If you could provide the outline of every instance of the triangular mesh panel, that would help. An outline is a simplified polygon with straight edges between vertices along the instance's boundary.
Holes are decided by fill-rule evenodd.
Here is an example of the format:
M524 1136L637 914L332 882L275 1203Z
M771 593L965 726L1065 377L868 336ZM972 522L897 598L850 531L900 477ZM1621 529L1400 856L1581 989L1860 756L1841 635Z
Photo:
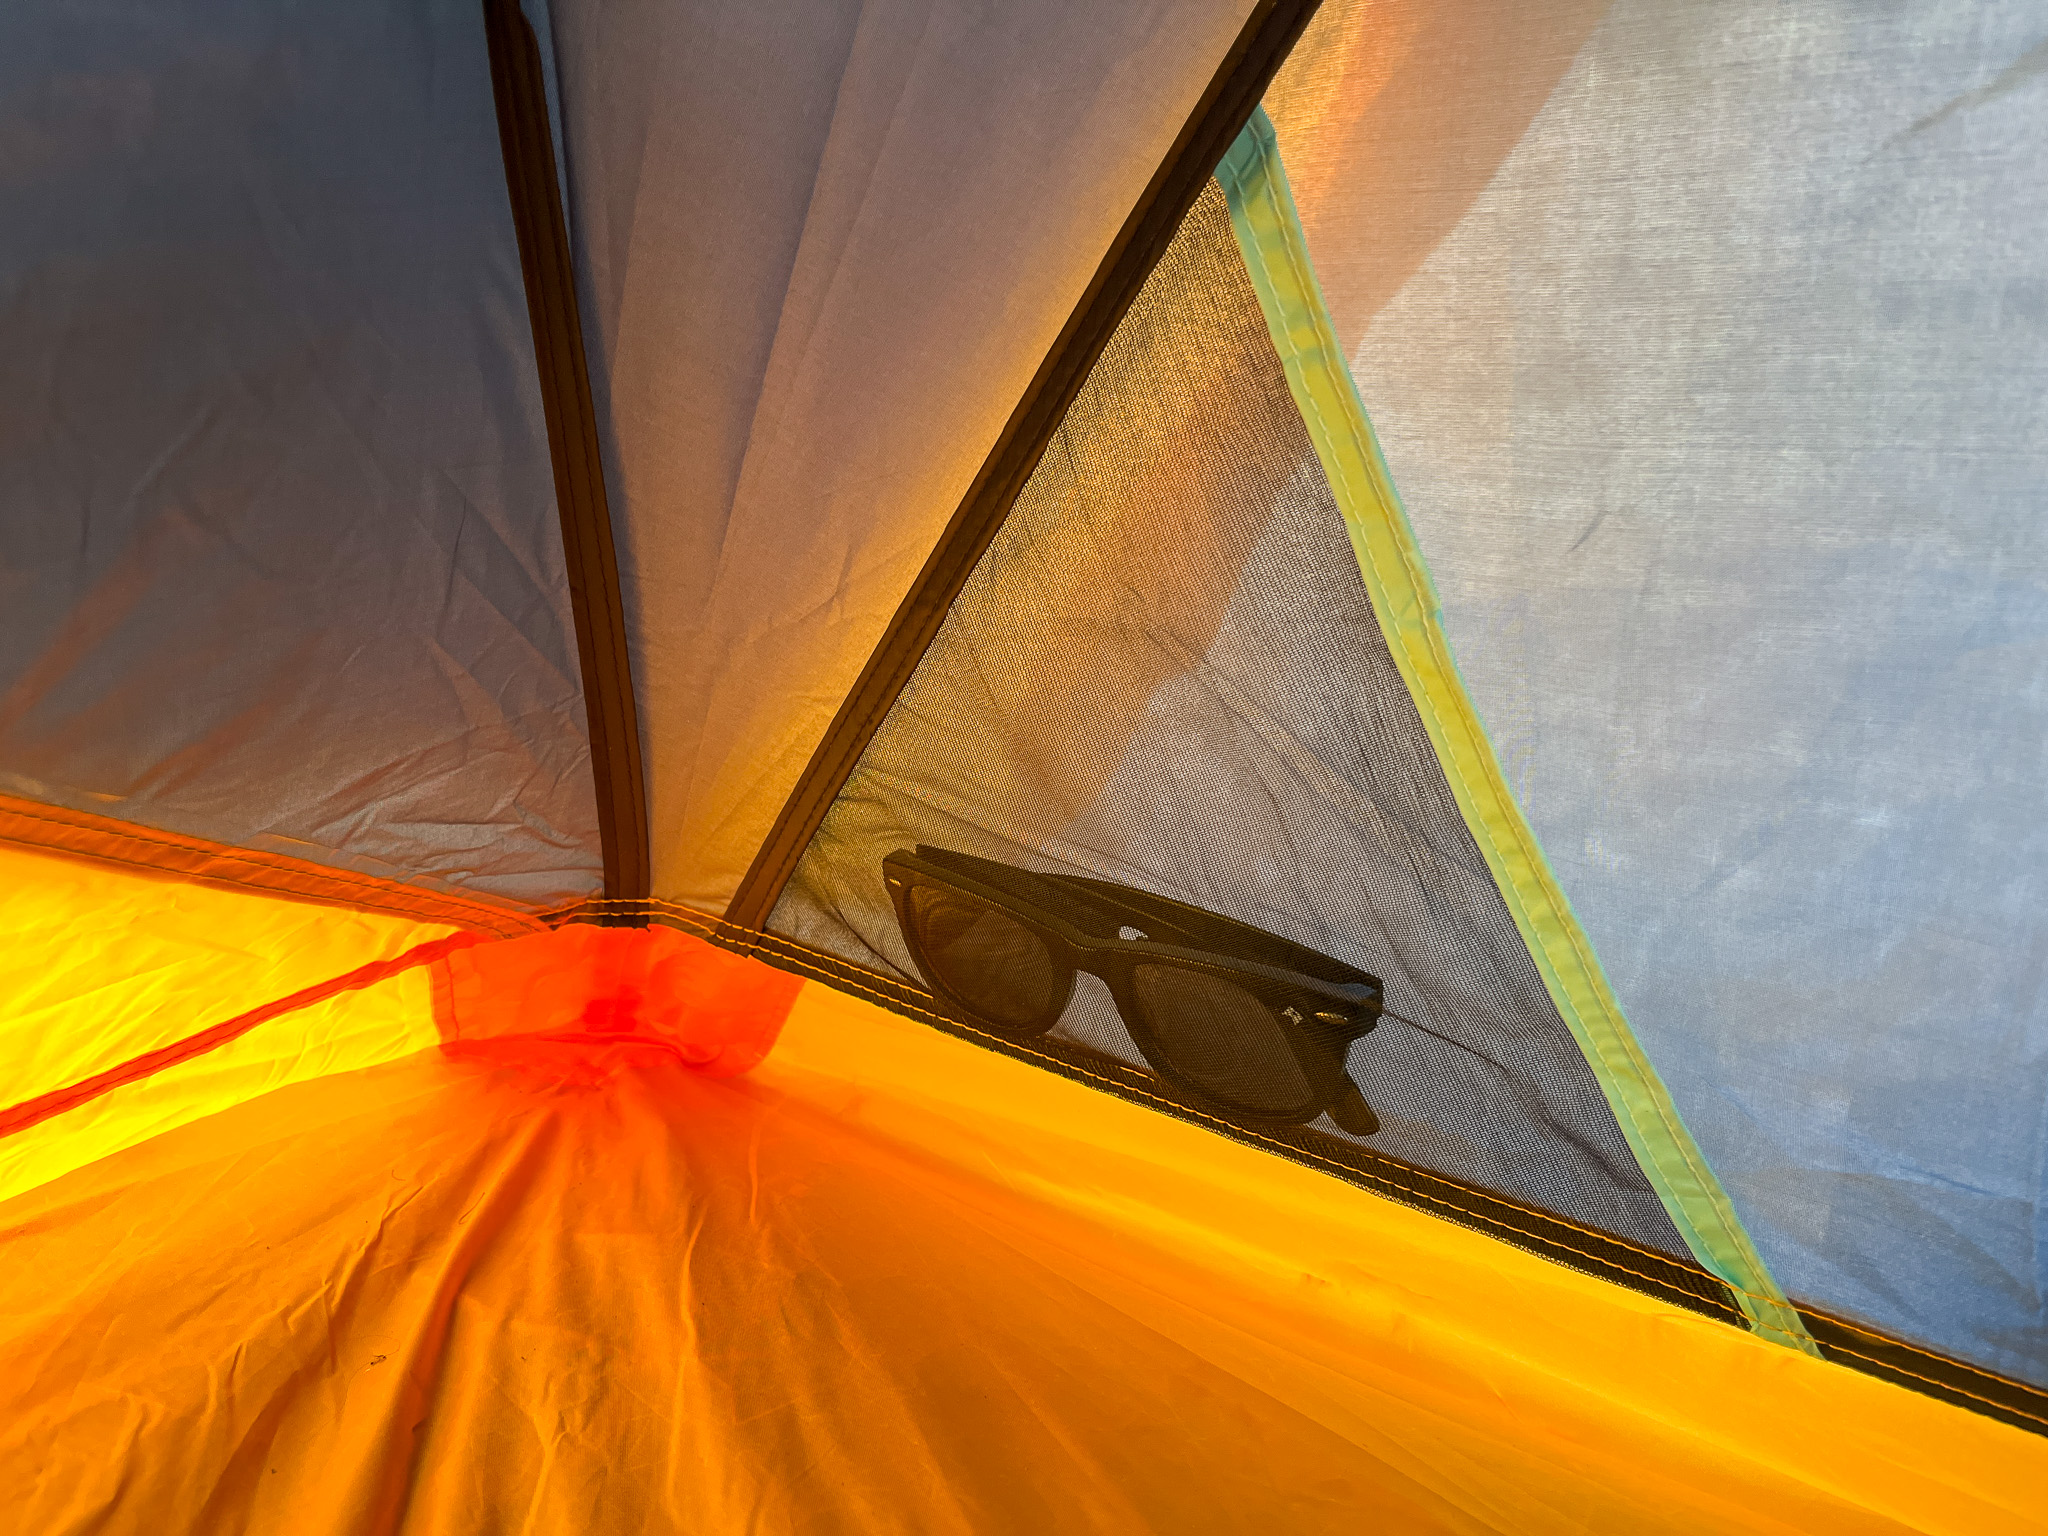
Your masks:
M884 856L923 844L1028 868L1110 880L1219 912L1383 978L1391 1017L1350 1047L1347 1067L1382 1122L1376 1135L1355 1137L1324 1116L1290 1143L1362 1149L1683 1261L1688 1251L1623 1138L1596 1079L1557 1011L1462 818L1375 618L1345 528L1293 399L1234 236L1224 193L1209 185L1105 351L1033 477L823 824L772 914L769 929L892 978L920 980L883 880ZM1085 973L1050 1040L1061 1049L1146 1066L1105 987Z

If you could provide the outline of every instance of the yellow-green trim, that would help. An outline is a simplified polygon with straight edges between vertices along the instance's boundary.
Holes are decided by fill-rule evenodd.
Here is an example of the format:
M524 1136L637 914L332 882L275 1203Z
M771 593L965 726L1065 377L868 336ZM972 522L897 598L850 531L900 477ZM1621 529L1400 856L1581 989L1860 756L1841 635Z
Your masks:
M1438 598L1335 335L1308 253L1270 121L1259 109L1217 169L1243 255L1298 407L1340 509L1383 634L1421 715L1448 783L1557 1007L1582 1048L1635 1155L1697 1259L1729 1286L1756 1333L1810 1353L1819 1353L1790 1302L1776 1283L1635 1037L1561 888L1508 785L1462 682L1442 628Z

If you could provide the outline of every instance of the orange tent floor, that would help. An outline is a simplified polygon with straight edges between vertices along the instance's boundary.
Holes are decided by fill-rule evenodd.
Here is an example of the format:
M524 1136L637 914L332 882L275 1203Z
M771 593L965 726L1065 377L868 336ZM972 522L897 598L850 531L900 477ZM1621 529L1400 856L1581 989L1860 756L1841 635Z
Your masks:
M0 1481L12 1531L30 1532L707 1532L2014 1531L2040 1528L2048 1442L1767 1344L809 985L778 1052L755 1077L714 1082L644 1051L453 1060L437 1051L285 1088L120 1151L1 1205Z

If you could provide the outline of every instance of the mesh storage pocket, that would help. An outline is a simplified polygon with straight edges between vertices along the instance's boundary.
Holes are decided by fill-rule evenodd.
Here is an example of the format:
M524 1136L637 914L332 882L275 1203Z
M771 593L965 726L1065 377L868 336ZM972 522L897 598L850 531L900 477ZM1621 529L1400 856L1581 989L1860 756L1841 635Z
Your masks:
M1212 184L1199 199L1081 391L1031 480L826 818L770 918L770 930L895 979L921 983L881 876L884 856L922 843L1034 870L1107 878L1224 914L1383 978L1391 1017L1349 1048L1348 1070L1381 1120L1369 1143L1320 1118L1309 1131L1334 1147L1360 1146L1683 1261L1689 1253L1632 1155L1594 1076L1555 1007L1460 813L1376 620L1338 509L1304 428L1237 247L1223 193ZM1081 973L1050 1040L1145 1067L1103 983Z

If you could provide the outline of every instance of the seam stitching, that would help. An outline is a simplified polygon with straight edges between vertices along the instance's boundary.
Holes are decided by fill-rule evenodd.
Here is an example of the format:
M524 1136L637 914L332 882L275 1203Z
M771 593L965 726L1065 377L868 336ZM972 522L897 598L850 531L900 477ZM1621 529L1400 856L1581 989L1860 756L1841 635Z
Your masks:
M1145 1097L1180 1114L1186 1114L1274 1147L1291 1157L1300 1157L1332 1171L1349 1175L1357 1172L1344 1164L1172 1100L1134 1084L1128 1084L973 1026L861 982L833 976L828 984L899 1009L951 1030L960 1030L1001 1045L1007 1051L1015 1051L1063 1072L1070 1071ZM849 966L853 964L766 933L735 936L719 932L721 921L675 903L657 900L606 905L663 906L666 914L689 922L705 935L744 948L781 956L809 964L814 955L834 966ZM1566 1217L1520 1205L1478 1187L1458 1184L1422 1167L1401 1163L1404 1172L1519 1214L1523 1213L1662 1263L1678 1262L1669 1255L1652 1250L1630 1240L1598 1231ZM1638 1273L1617 1262L1589 1254L1585 1257L1631 1275ZM1742 1289L1710 1271L1701 1271L1715 1282L1739 1293ZM1439 1197L1424 1196L1451 1208L1458 1208ZM890 986L887 978L875 977L877 981Z
M618 908L669 919L730 947L774 955L826 972L827 967L853 971L874 985L831 973L816 978L823 984L868 999L951 1032L969 1033L1065 1075L1084 1076L1119 1092L1148 1099L1176 1115L1202 1119L1232 1134L1264 1142L1284 1156L1352 1179L1361 1171L1294 1145L1278 1141L1151 1092L974 1027L881 989L902 985L853 963L766 931L743 930L689 906L657 897L628 900L594 899L575 909ZM1614 1260L1573 1248L1562 1240L1524 1231L1427 1191L1403 1189L1398 1196L1381 1194L1399 1203L1411 1199L1448 1211L1492 1234L1549 1245L1675 1295L1697 1300L1696 1294ZM1403 1173L1520 1214L1525 1214L1663 1264L1681 1262L1628 1240L1588 1228L1567 1218L1523 1207L1477 1187L1463 1186L1415 1165L1398 1164ZM1843 1343L1824 1343L1827 1352L1847 1355L1930 1386L1937 1391L1968 1397L1995 1410L2048 1426L2048 1417L2016 1407ZM1929 1362L2003 1380L1992 1373L1831 1314L1821 1314L1828 1325ZM1776 1299L1743 1292L1741 1287L1703 1270L1715 1283L1762 1302ZM2024 1383L2012 1383L2020 1391L2035 1392Z
M215 879L242 885L244 881L161 865L128 855L67 847L8 834L4 827L8 818L18 818L93 836L120 838L190 856L312 881L331 881L338 885L359 887L375 899L375 904L411 916L445 905L514 925L522 933L535 931L541 915L499 908L463 896L426 891L414 893L401 885L351 871L321 867L306 868L276 855L225 846L191 846L143 829L105 828L12 805L0 805L0 842L11 842L35 852L84 857L123 864L162 875ZM273 889L250 883L247 888L277 895ZM370 906L373 900L363 899L356 904Z

